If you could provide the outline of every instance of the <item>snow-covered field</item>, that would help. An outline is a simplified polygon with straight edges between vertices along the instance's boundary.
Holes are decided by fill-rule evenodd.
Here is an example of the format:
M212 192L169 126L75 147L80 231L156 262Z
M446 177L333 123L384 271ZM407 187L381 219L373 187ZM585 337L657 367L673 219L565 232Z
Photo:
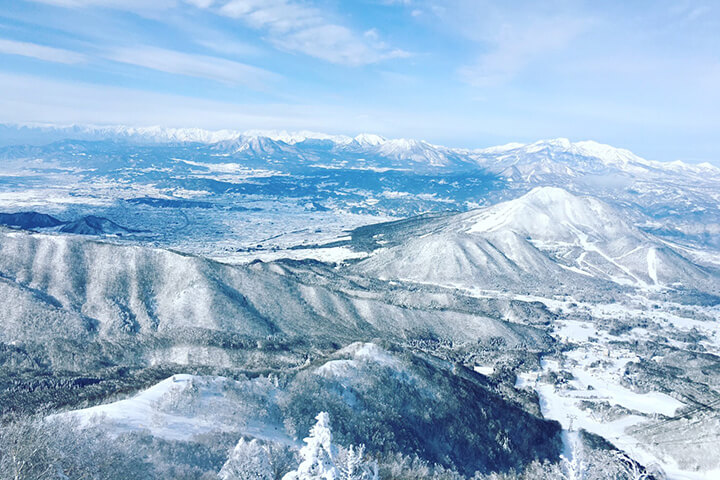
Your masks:
M152 435L169 440L189 440L198 435L223 431L250 436L269 441L294 444L293 440L288 437L282 425L274 424L259 411L247 410L242 398L234 397L240 391L252 394L254 389L271 391L271 387L245 382L237 382L221 377L205 377L182 374L177 374L127 399L70 412L62 415L76 416L84 427L90 427L96 422L111 426L115 432L149 431Z
M693 307L710 319L701 321L671 313L679 306L668 304L649 309L650 300L641 296L634 296L631 305L621 303L605 304L591 304L573 301L560 301L535 298L564 315L577 317L578 312L590 313L584 320L558 320L553 335L568 346L561 354L541 360L541 371L524 372L517 376L516 387L534 389L540 397L541 411L545 417L559 421L569 433L581 429L601 436L645 465L658 465L673 480L712 480L720 476L720 458L713 454L720 439L720 431L715 435L697 440L706 448L710 456L699 471L680 465L686 453L679 442L672 454L659 455L657 451L648 448L648 439L636 435L659 421L666 422L682 417L683 408L692 406L665 392L654 390L640 392L629 388L626 366L641 359L633 345L650 338L649 331L660 337L679 331L699 331L708 337L701 344L716 352L720 343L720 312L715 308ZM637 319L653 323L642 328L634 328L623 334L612 334L605 328L598 327L598 319L630 321ZM662 387L662 379L658 379L658 385ZM680 342L678 348L685 348Z

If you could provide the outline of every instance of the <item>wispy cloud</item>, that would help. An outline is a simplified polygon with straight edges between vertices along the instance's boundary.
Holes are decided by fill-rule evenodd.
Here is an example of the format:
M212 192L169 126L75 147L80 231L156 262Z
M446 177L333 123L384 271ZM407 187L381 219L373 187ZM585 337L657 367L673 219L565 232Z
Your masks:
M86 55L71 51L32 43L3 39L0 38L0 54L6 54L23 56L56 63L71 64L84 63L87 59Z
M220 14L240 20L252 28L266 31L272 44L281 49L293 52L299 52L334 63L355 66L366 65L388 59L409 56L408 52L390 47L380 39L378 34L372 30L361 34L332 20L321 9L290 0L231 0L223 5L217 10Z
M280 79L280 75L255 66L214 56L193 54L143 45L95 51L92 55L33 43L0 38L0 54L21 56L49 62L65 64L75 64L88 63L104 59L173 74L208 79L229 85L244 85L257 90L266 90L268 85ZM206 47L217 51L230 49L237 53L243 46L229 43L215 45L204 42ZM249 47L244 49L245 53L252 51Z
M531 63L544 55L553 53L567 47L580 34L586 29L589 23L586 19L559 16L555 17L533 19L530 23L506 24L493 36L485 41L487 51L479 55L475 63L461 67L458 71L462 79L468 84L479 87L493 86L505 83L521 72Z
M269 82L273 82L280 78L278 75L263 69L242 63L212 56L191 54L177 51L145 46L128 48L120 48L107 53L105 57L114 61L138 66L168 73L208 79L231 85L241 84L262 90Z
M144 14L174 8L197 8L226 17L239 20L252 29L265 32L267 41L276 48L284 51L301 53L333 63L350 66L359 66L371 64L390 59L408 57L409 53L401 49L392 47L382 40L373 29L371 33L355 30L336 20L330 13L307 2L297 0L97 0L30 0L36 2L72 8L91 7L105 7L126 10ZM160 19L156 14L153 18Z
M461 80L471 85L481 87L502 85L516 77L535 61L563 50L592 25L593 19L586 9L582 8L580 2L573 4L564 0L548 0L542 3L531 0L514 0L510 2L499 2L492 0L448 0L440 4L432 0L415 0L410 15L419 7L425 15L425 24L432 19L434 27L446 34L467 42L464 54L473 54L474 58L457 69Z
M177 0L154 0L150 1L146 0L30 0L38 3L42 3L62 7L73 8L96 7L106 7L127 10L134 10L138 9L149 10L162 10L173 6L177 4Z
M232 56L246 57L250 56L255 57L261 54L262 49L246 43L238 42L228 38L221 38L217 34L205 37L199 37L195 39L195 43L200 46L221 54Z
M29 75L0 73L0 116L0 122L13 123L102 124L107 125L118 124L136 126L159 125L173 127L198 127L212 129L262 129L313 130L331 133L359 133L363 131L378 131L390 135L399 133L398 127L413 127L424 120L415 115L401 115L396 112L367 108L360 111L333 104L303 103L244 104L126 88L97 85L79 82L65 82ZM427 122L435 125L436 117Z

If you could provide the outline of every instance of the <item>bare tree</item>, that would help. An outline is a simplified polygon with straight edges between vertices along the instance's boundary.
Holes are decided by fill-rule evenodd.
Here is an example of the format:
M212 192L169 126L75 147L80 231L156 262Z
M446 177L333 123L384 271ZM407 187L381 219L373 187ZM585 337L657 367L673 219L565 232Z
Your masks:
M155 475L152 467L145 459L141 451L127 442L125 437L112 437L103 429L98 426L80 427L77 420L70 417L19 417L0 427L0 478L15 480L49 480L53 479L90 480L117 480L139 478L153 479Z

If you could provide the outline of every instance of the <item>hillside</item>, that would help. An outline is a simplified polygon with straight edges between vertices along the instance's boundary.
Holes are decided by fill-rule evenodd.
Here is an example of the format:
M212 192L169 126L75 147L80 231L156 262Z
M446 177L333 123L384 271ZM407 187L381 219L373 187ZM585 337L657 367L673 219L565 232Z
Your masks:
M486 208L459 214L406 223L399 231L393 224L387 225L391 236L386 239L383 225L363 229L363 235L372 230L372 237L389 243L358 264L356 269L382 278L396 278L427 283L462 286L468 288L510 288L528 291L546 288L595 285L596 289L611 284L644 288L659 288L666 287L695 288L711 293L718 292L718 277L716 272L691 262L665 242L634 227L617 210L594 198L577 196L556 187L535 188L522 197Z

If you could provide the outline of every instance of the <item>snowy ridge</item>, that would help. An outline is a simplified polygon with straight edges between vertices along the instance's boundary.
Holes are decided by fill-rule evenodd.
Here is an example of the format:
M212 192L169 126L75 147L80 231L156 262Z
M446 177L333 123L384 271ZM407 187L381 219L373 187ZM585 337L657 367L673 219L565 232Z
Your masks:
M140 127L119 125L63 125L32 123L25 124L1 124L3 128L30 131L35 131L39 133L56 133L64 136L68 139L117 140L139 140L147 142L168 143L194 143L211 144L235 140L245 137L262 138L293 145L310 140L323 140L332 142L338 145L346 145L353 143L364 146L379 146L389 141L382 136L366 133L361 133L354 137L343 135L335 135L305 130L289 132L285 130L261 130L257 129L243 130L224 129L216 130L189 127L175 128L171 127L151 126ZM409 142L412 140L399 139Z
M619 213L600 201L590 197L579 197L557 187L538 187L516 200L503 203L482 211L471 217L475 222L468 233L486 233L502 230L511 230L537 240L568 241L578 238L578 232L582 231L589 235L607 240L624 236L635 234Z
M374 134L360 133L354 137L309 131L289 132L285 130L210 130L198 128L175 128L155 126L140 127L116 125L60 125L31 123L13 125L0 123L0 134L4 131L12 138L13 132L32 137L56 139L180 144L195 143L209 145L231 143L252 145L273 142L280 145L302 148L307 142L316 141L331 142L336 153L351 152L362 152L395 160L426 164L432 167L484 167L507 176L519 175L527 181L548 174L572 176L608 168L636 175L654 171L720 176L720 168L707 163L695 165L680 161L662 162L647 160L627 150L589 140L572 142L566 138L547 139L528 144L515 143L472 150L435 145L422 140L402 138L390 139Z
M314 279L304 283L285 264L259 263L242 266L223 265L198 257L157 249L92 241L76 236L0 232L0 269L7 284L0 293L23 290L34 294L20 297L12 292L0 297L0 310L13 311L13 319L0 324L0 339L24 341L35 333L26 327L32 324L49 336L69 335L115 338L127 335L174 335L185 330L223 332L262 338L274 334L300 335L304 338L331 335L335 338L355 339L359 336L384 336L415 332L431 332L460 341L495 335L505 337L508 344L544 345L546 337L535 329L492 319L480 315L441 311L417 311L385 301L383 292L370 290L359 296L325 283L318 275L301 268L300 275ZM151 352L148 357L151 364L169 361L180 364L211 362L231 364L231 359L215 346L180 342ZM52 326L48 315L37 317L35 313L47 307L49 302L57 313L53 319L60 326ZM92 322L82 323L82 316L93 318Z
M677 286L714 290L718 289L718 279L658 239L639 230L628 223L621 213L596 198L577 196L556 187L537 187L522 197L489 207L430 221L428 228L420 224L398 236L400 244L379 251L359 264L360 270L388 279L392 278L470 288L480 287L497 288L539 288L549 281L567 285L580 285L595 281L610 282L623 286L650 288Z
M553 174L576 176L580 173L587 173L609 168L630 174L644 174L654 170L694 174L709 173L720 176L720 169L708 163L703 163L695 165L680 161L662 162L645 159L628 150L589 140L573 142L566 138L558 138L538 141L530 144L512 143L506 145L473 150L479 164L497 168L515 167L520 169L526 180L531 180L533 176Z

